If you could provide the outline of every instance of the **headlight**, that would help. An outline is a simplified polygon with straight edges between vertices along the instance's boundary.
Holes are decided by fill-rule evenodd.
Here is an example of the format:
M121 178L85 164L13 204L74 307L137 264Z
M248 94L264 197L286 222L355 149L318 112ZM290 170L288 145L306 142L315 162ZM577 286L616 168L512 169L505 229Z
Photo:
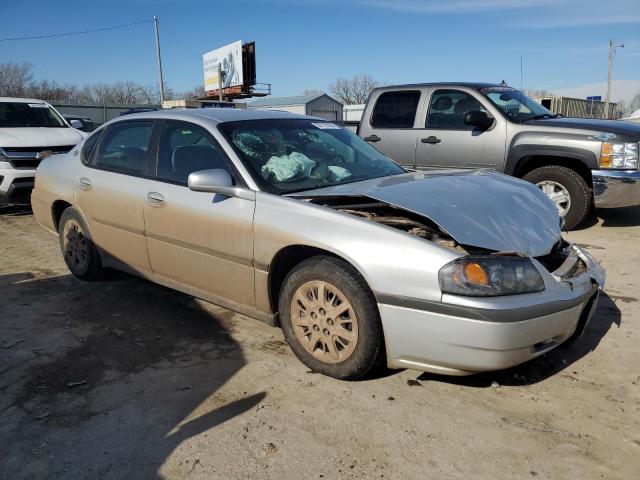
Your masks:
M637 169L639 164L638 161L638 143L631 142L627 143L615 143L603 142L601 147L600 162L600 168L606 168L629 169Z
M538 292L544 290L544 283L540 274L529 259L520 257L480 256L467 256L455 260L444 266L439 273L439 281L441 289L444 293L469 296L499 296Z

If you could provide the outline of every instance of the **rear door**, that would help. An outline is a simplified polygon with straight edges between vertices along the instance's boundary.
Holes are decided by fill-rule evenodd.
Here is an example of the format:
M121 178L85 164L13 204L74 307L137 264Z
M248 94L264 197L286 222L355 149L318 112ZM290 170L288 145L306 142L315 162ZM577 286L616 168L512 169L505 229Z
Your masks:
M415 128L421 97L421 89L411 89L409 90L383 91L373 95L369 102L373 103L373 108L368 107L363 117L363 121L360 126L359 135L377 149L401 165L409 167L413 167L415 163L416 143L417 134Z
M502 171L504 163L506 135L506 124L502 116L494 114L484 103L470 93L461 89L433 89L429 99L427 112L421 123L417 136L416 159L416 168L435 167L476 168L490 168ZM488 129L483 129L464 124L464 116L471 111L483 111L494 118L494 125Z
M153 272L167 283L179 289L184 286L250 306L254 306L253 227L254 201L240 198L190 190L187 185L188 175L196 171L211 169L226 169L239 185L242 181L219 144L203 127L185 121L164 121L161 125L158 137L157 159L144 194L144 213L149 258Z
M151 141L155 123L151 120L119 121L106 127L90 160L82 168L76 180L76 198L77 204L89 225L93 240L103 254L118 262L121 267L131 269L139 273L151 273L144 234L143 195L147 188L150 159L152 155Z

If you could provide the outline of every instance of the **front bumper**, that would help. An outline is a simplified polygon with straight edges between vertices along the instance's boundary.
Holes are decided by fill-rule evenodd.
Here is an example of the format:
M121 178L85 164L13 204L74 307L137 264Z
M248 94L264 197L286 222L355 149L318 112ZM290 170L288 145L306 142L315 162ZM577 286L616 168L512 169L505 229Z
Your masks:
M592 170L592 176L595 206L599 208L608 208L632 206L640 205L640 171L636 170Z
M0 162L0 205L4 204L28 202L30 194L34 186L35 170L19 169L15 169L5 162ZM4 164L8 167L3 167Z
M463 375L508 368L530 360L551 350L572 337L580 335L596 309L599 291L604 285L604 271L586 252L574 247L587 266L587 271L574 279L562 280L547 272L545 276L546 290L540 293L487 299L444 296L440 303L396 298L394 302L391 296L378 295L378 305L383 326L389 368L406 368L448 375Z

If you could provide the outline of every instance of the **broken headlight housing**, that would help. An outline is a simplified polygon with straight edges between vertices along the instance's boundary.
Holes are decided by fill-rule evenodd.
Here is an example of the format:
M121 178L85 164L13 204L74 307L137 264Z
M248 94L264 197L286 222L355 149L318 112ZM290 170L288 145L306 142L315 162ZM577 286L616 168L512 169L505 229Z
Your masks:
M638 169L639 165L638 146L637 142L617 143L603 142L601 147L600 162L600 168L627 169Z
M484 256L467 256L455 260L444 266L439 272L439 281L442 292L458 295L471 296L503 296L538 292L544 290L545 286L542 277L529 258L520 257Z

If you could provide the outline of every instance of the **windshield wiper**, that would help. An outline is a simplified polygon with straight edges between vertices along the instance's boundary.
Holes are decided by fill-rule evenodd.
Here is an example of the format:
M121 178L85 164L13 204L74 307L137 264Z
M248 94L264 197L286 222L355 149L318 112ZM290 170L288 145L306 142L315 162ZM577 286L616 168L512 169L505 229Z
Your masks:
M534 120L542 119L546 119L557 118L561 116L558 114L539 114L527 118L522 121L522 123Z

